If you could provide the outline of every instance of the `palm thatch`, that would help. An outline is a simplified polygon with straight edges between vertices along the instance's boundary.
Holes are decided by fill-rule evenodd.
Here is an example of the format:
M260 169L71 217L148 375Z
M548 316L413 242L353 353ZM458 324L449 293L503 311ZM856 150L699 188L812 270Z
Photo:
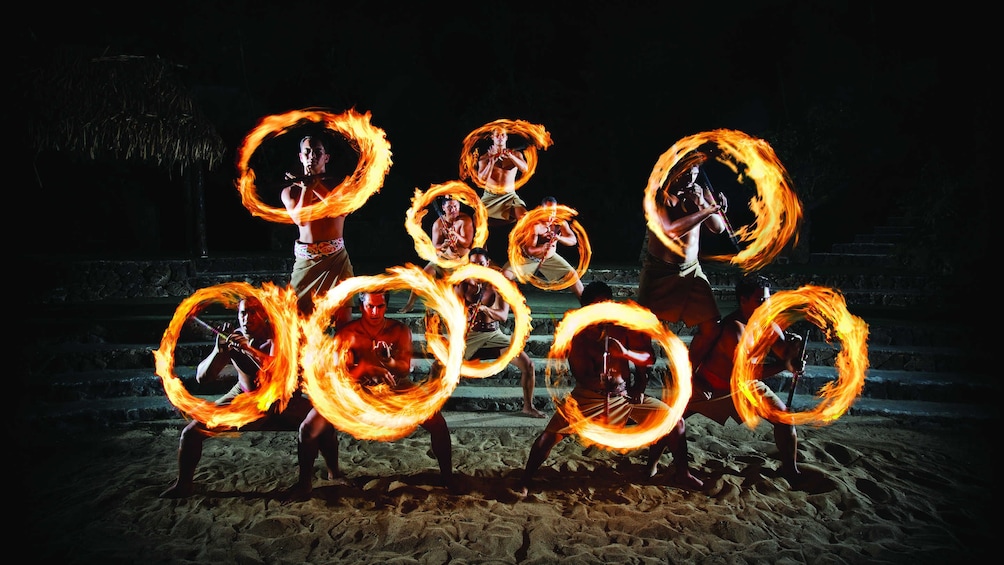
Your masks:
M27 99L34 107L28 118L28 135L35 150L67 151L93 159L106 158L143 162L173 170L178 165L183 175L186 168L200 163L211 170L221 162L226 151L226 146L213 124L200 114L194 100L171 64L158 57L130 56L104 56L94 57L57 50L48 60L31 71L27 77Z

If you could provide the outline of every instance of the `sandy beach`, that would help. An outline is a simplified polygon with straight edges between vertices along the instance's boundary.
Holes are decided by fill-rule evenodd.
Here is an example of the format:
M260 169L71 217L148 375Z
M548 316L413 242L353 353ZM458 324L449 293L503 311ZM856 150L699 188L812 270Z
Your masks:
M531 443L545 422L537 419L518 426L475 427L454 419L453 454L461 492L453 495L437 485L438 471L424 429L395 442L364 441L342 434L340 458L347 485L321 479L321 459L311 500L285 503L281 495L296 477L294 433L259 432L209 439L196 476L196 495L179 501L157 498L177 471L176 452L180 426L17 433L17 460L28 465L19 475L27 490L28 518L14 514L14 542L31 562L179 564L184 563L393 563L397 564L536 563L949 563L989 557L999 487L992 475L990 436L973 422L936 423L847 415L827 427L800 427L800 459L807 478L795 488L779 476L770 426L718 425L698 415L687 420L693 470L706 483L703 492L689 492L670 485L671 455L664 456L662 471L653 481L642 477L645 448L622 453L586 446L572 435L557 445L537 476L534 492L521 501L515 489Z

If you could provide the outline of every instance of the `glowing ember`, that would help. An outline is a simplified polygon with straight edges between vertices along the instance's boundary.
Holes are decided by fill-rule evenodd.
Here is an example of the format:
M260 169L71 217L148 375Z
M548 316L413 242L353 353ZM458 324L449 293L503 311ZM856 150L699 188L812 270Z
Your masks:
M737 349L734 372L731 379L733 398L738 412L749 427L756 427L759 417L796 425L803 424L823 425L831 423L845 413L859 395L864 385L868 359L867 343L868 329L864 322L847 311L844 297L837 291L824 287L808 285L793 291L778 291L756 310L746 326L743 342ZM828 341L834 336L840 340L842 347L836 358L835 365L838 371L838 378L822 387L817 394L821 400L814 409L801 412L779 412L769 406L761 404L752 391L754 382L758 379L757 361L764 359L773 342L763 337L771 334L771 324L775 323L782 329L788 328L791 324L804 319L823 329Z
M680 338L664 327L652 312L636 304L607 301L591 304L567 313L556 329L553 343L548 355L548 365L546 371L548 390L557 408L582 440L615 450L626 451L651 444L670 432L683 415L692 393L691 370L687 348ZM561 398L557 378L567 372L569 347L575 335L592 324L612 323L645 333L657 340L667 353L669 366L663 385L662 400L671 408L663 418L654 418L645 424L628 427L612 426L585 418L572 397ZM673 375L674 386L670 386L669 374Z
M467 264L467 257L443 258L438 256L433 242L422 226L422 222L428 211L428 207L438 196L449 195L455 199L473 208L475 229L472 247L483 247L488 238L487 219L487 212L480 198L466 183L459 181L450 181L443 184L433 185L424 193L416 188L411 207L406 212L405 227L415 242L415 249L419 256L426 260L435 262L445 269L452 269Z
M321 111L300 110L266 117L246 136L239 151L238 168L240 175L237 185L244 205L253 215L278 223L293 223L285 208L270 207L259 199L255 183L255 174L248 164L255 151L263 141L281 135L291 128L310 122L319 123L349 140L359 153L358 164L352 175L348 176L332 191L336 197L330 197L305 207L302 213L303 221L348 214L360 208L372 194L378 192L392 163L390 146L385 137L385 131L370 125L370 113L360 114L352 110L337 114Z
M788 173L768 143L735 130L718 129L693 135L680 140L659 158L649 178L643 204L648 226L668 248L683 256L681 245L662 230L659 223L656 199L670 172L678 163L686 160L705 143L715 143L722 153L715 158L738 174L741 182L743 176L754 181L757 188L757 196L750 199L748 205L756 218L755 223L738 227L734 232L740 242L748 242L745 248L735 255L714 257L720 260L727 259L747 272L757 270L771 263L789 242L797 243L799 228L802 218L802 209L800 201L789 185ZM743 165L744 173L739 174L739 164ZM736 203L730 201L730 207Z
M461 374L466 377L477 378L485 378L499 373L515 358L524 347L532 328L530 311L525 298L516 285L497 270L472 263L469 263L457 269L440 283L444 286L450 288L466 279L482 280L494 286L509 305L514 317L514 328L512 333L510 346L500 353L498 358L489 362L479 360L473 361L464 361L461 368ZM455 320L448 319L447 314L436 309L437 313L427 318L427 343L430 350L438 359L443 359L450 350L436 330L441 316L445 318L448 325L462 325L466 331L468 323L467 311L461 313L462 318Z
M460 179L470 178L479 188L496 192L488 188L478 177L477 173L479 153L475 145L483 139L490 136L493 129L500 127L510 135L520 135L525 137L531 142L523 151L527 164L527 171L516 179L514 190L521 188L534 174L538 158L538 150L546 150L552 143L550 135L543 126L534 124L521 120L499 119L488 123L474 130L465 137L460 160Z
M384 275L358 276L344 280L315 301L315 311L303 324L305 340L301 358L304 389L319 413L336 427L358 439L388 441L405 437L442 407L459 382L461 366L463 359L466 320L464 308L450 286L438 283L416 266L394 267ZM356 294L365 290L388 291L408 289L423 297L428 307L441 313L447 324L448 340L439 359L445 368L442 375L433 375L408 391L392 391L385 385L365 387L352 380L341 360L348 348L336 335L332 339L327 333L331 316Z
M530 210L518 221L510 232L508 243L508 258L511 265L523 264L526 258L524 248L535 244L534 225L540 223L549 225L566 220L577 238L579 259L576 271L579 279L586 273L591 255L591 249L585 229L573 218L578 214L576 210L563 205L557 205L553 207L540 207ZM538 276L534 273L526 275L516 268L514 273L518 281L524 283L529 281L533 286L545 290L559 290L567 288L575 284L576 278L571 272L556 281L549 281ZM553 211L555 216L551 217Z
M288 288L280 288L270 283L263 283L261 290L244 282L230 282L198 290L180 304L163 336L159 349L154 351L156 373L162 380L165 391L172 404L188 417L204 423L210 428L225 427L239 427L259 419L272 404L278 401L281 410L297 388L296 368L298 333L295 292ZM275 332L276 355L262 367L257 379L258 389L239 395L229 406L218 406L214 403L191 395L174 372L174 352L182 329L192 315L196 315L209 304L220 303L231 309L236 307L241 298L258 297Z

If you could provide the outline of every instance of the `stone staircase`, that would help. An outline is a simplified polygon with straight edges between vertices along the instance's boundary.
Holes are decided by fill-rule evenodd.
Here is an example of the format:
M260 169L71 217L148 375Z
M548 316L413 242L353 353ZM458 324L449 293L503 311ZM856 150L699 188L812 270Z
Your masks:
M50 287L35 287L22 362L26 388L19 415L22 422L53 425L182 424L183 419L166 398L152 355L180 302L198 289L229 281L288 283L291 257L262 256L132 261L31 259L29 265L52 272ZM869 363L864 390L850 413L874 413L922 418L998 418L995 402L1002 388L989 374L989 353L969 346L965 328L953 318L950 306L941 304L938 280L900 267L895 256L898 241L908 236L900 226L881 227L850 244L835 246L831 253L813 254L807 265L775 265L765 271L775 280L775 290L793 289L806 284L827 286L842 291L851 313L869 324ZM525 348L537 366L536 406L553 411L543 372L555 325L566 311L579 306L570 291L549 292L523 286L534 326ZM490 378L463 379L444 408L448 411L479 412L518 412L522 405L518 371L512 365ZM826 342L817 330L810 334L807 369L796 390L795 407L811 404L819 387L837 377L834 361L840 345ZM194 395L213 399L230 387L229 383L206 386L194 383L195 364L212 348L208 336L183 335L175 351L176 373ZM389 317L403 320L412 328L416 354L413 375L417 380L428 373L430 357L425 351L424 317L419 300L415 313L396 314L408 295L395 292L390 298ZM611 285L618 301L635 298L640 266L593 265L583 281L602 280ZM735 307L733 285L740 272L730 265L704 264L724 315ZM777 391L787 386L786 373L767 381ZM691 332L678 324L673 329L688 344ZM357 274L376 274L383 269L357 267ZM652 382L655 395L661 383ZM229 314L216 321L231 321Z

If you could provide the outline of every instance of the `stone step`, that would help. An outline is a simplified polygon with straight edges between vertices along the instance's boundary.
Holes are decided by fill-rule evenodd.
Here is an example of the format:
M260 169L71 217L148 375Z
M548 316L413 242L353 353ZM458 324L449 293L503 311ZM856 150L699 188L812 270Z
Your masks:
M188 422L164 395L113 397L62 402L40 400L21 407L17 415L17 420L30 426L45 425L78 430L86 426L107 427L117 425L170 427L179 429ZM999 408L993 403L982 403L895 399L862 396L856 399L848 411L852 415L878 415L900 418L915 422L999 421ZM452 427L461 422L476 425L478 414L490 419L505 414L518 414L522 407L522 390L517 386L458 386L444 405L443 412ZM549 391L539 387L535 392L535 407L553 413L555 406ZM798 411L811 409L818 401L818 397L802 393L794 395L791 405ZM543 427L547 420L525 418L525 424ZM199 396L209 402L214 396ZM654 388L651 394L658 395L660 391Z
M152 355L180 302L199 288L237 280L257 285L266 282L286 285L293 258L284 255L155 261L48 262L54 273L52 287L32 288L38 312L26 319L26 332L37 340L18 361L29 378L28 401L21 408L36 417L92 420L96 422L168 420L175 423L180 417L165 397L160 379L154 373ZM809 283L841 290L851 313L864 319L869 328L869 365L865 387L854 408L885 402L875 411L933 414L939 406L946 414L967 406L970 414L984 413L990 400L999 396L999 384L988 378L989 352L975 352L967 345L968 334L950 312L938 311L940 283L932 277L902 268L894 258L879 252L813 254L809 265L771 266L764 270L775 280L775 289L796 288ZM548 292L521 285L532 314L532 334L526 348L537 366L537 400L550 407L545 381L546 358L555 327L566 311L579 306L570 291ZM489 379L463 379L445 408L454 412L519 411L522 403L518 371L511 365ZM185 334L175 352L176 373L195 392L212 399L229 389L229 382L195 386L194 367L212 347L207 336ZM819 335L810 334L807 369L795 396L811 403L813 390L836 378L836 347L825 344ZM415 334L414 379L428 375L430 359L424 352L424 314L420 300L412 314L396 314L408 293L392 293L389 317L405 321ZM583 281L608 281L620 301L636 297L640 265L591 266ZM735 308L733 289L740 272L729 265L709 264L704 267L723 313ZM887 249L905 230L892 225L887 230L877 229L874 238L858 240L844 251L877 251ZM232 321L233 312L209 310L199 315L213 324ZM677 323L670 327L688 344L692 331ZM780 391L785 379L781 376L766 380ZM380 270L359 268L359 274L376 274ZM666 371L660 348L659 375ZM911 406L891 408L892 402ZM513 330L511 317L505 330Z
M840 288L849 310L854 314L854 307L866 307L877 306L907 308L915 308L928 305L937 297L924 289L909 288L892 290L885 288L869 288L837 287L829 285L821 285L833 288ZM636 300L638 295L638 283L609 283L614 293L616 299L620 300L629 299ZM734 285L713 285L712 289L717 303L724 304L734 300Z
M884 244L900 244L909 240L912 235L912 231L899 229L896 231L878 231L868 234L859 234L854 237L854 243L869 244L881 243ZM835 249L830 250L835 251Z
M114 369L153 368L153 351L160 348L160 343L138 344L72 342L68 343L49 344L31 351L26 374L30 376ZM974 356L974 352L962 346L943 345L939 343L921 346L920 342L930 342L928 338L904 345L884 343L879 333L876 339L868 339L869 368L923 371L979 370L984 363L985 356ZM839 345L826 343L814 330L809 335L806 353L809 364L832 367L840 350ZM174 350L175 366L194 366L210 352L212 341L179 341ZM549 328L551 333L531 333L523 349L532 357L546 358L553 343L553 328ZM413 350L415 358L428 358L425 333L413 331ZM687 345L693 336L682 332L678 337ZM663 358L665 353L661 347L656 347L657 357ZM552 326L554 322L546 321L537 328Z
M44 341L68 340L117 342L158 341L184 297L163 296L154 298L111 299L47 304L34 307L33 314L24 321L29 332ZM905 274L885 274L855 275L840 273L789 273L772 273L777 289L791 289L810 284L840 289L851 313L868 321L873 318L915 316L914 308L923 307L923 312L930 312L932 304L937 304L938 287L925 277ZM524 284L521 289L535 319L558 319L568 310L579 306L570 291L546 292ZM602 280L610 284L618 301L637 298L638 269L610 269L590 271L585 281ZM737 273L709 270L709 277L721 310L726 313L735 307L734 288ZM391 297L391 312L396 312L407 298L406 293L396 292ZM218 314L199 315L210 321L226 322L226 315L222 311ZM422 311L422 303L419 299L417 311Z
M269 282L281 285L288 284L292 258L265 255L259 256L192 259L172 259L136 261L84 260L62 261L57 258L28 258L29 265L50 274L45 281L28 289L28 302L38 304L64 305L109 300L124 300L140 298L174 298L179 302L196 290L225 282L242 281L254 284ZM929 274L908 271L895 257L883 252L830 253L811 253L809 266L771 265L763 270L779 278L776 288L796 288L804 284L818 284L842 290L848 290L839 278L830 278L844 269L854 269L856 281L855 288L887 289L891 291L907 288L927 288L931 282ZM618 266L592 264L583 277L583 281L600 280L625 283L637 282L641 264ZM713 285L731 288L740 272L734 266L705 261L703 266ZM382 272L386 266L361 266L356 269L359 274L374 274ZM883 276L890 273L902 275L896 286L886 288ZM848 245L882 245L861 243Z
M146 312L138 305L134 307L108 308L103 312L94 310L54 315L37 314L22 322L41 348L79 343L103 344L144 342L158 345L176 312ZM861 311L861 317L869 327L869 343L892 345L961 346L967 341L967 331L958 323L929 317L910 318L907 312L890 313L879 308L849 307L850 312ZM531 333L535 335L551 335L567 312L578 305L571 294L553 299L547 306L537 303L530 303ZM416 333L425 333L426 315L422 301L418 301L414 310L406 314L396 313L407 298L395 294L390 297L390 318L404 322ZM201 319L220 328L225 323L231 323L234 317L232 312L221 310L217 312L208 311L198 314ZM203 341L211 338L205 329L193 328L182 331L180 341ZM693 330L678 323L669 326L677 335L689 335ZM514 324L514 316L500 325L510 334ZM723 300L720 307L723 312L730 312L735 306Z
M919 298L935 296L937 287L928 276L913 274L890 274L879 272L866 274L784 273L770 273L775 282L775 290L793 289L806 285L824 286L839 290L843 293L848 305L863 304L886 304L904 306L916 306ZM244 282L258 287L267 282L283 287L289 283L289 273L259 272L247 272L239 274L225 273L190 276L184 285L179 285L169 292L166 288L155 294L159 297L177 297L177 304L197 290L231 282ZM639 273L602 270L589 270L582 278L584 284L597 280L605 282L618 289L619 297L636 297ZM718 300L730 300L733 294L735 283L739 275L733 273L723 274L707 273ZM845 267L851 256L847 254L811 254L812 265L834 267ZM882 254L862 254L855 256L854 261L863 262L866 266L887 266L896 260ZM74 302L54 302L65 309L78 302L92 307L94 300L81 299ZM84 293L80 296L101 295Z
M981 403L994 401L1001 388L1000 383L987 374L962 371L950 363L947 367L925 367L919 371L915 357L905 356L906 363L888 363L885 369L872 365L867 368L862 396L873 398ZM52 402L62 402L132 396L155 396L164 394L161 380L150 362L149 367L107 367L35 376L25 382L28 398L40 398ZM177 364L173 372L192 394L220 396L233 384L233 376L209 383L196 383L194 364ZM810 350L810 360L796 392L813 393L826 384L838 378L838 370L831 364L818 364L812 361L813 356ZM458 388L489 386L520 386L520 372L511 364L496 374L485 378L462 378ZM412 361L412 378L418 380L428 378L432 357L418 357ZM546 357L532 357L535 366L537 388L546 388L549 365ZM653 384L658 387L667 374L666 359L657 361ZM783 373L765 379L775 390L781 390L790 375Z
M897 269L908 267L904 260L894 255L889 255L884 253L862 254L827 253L810 253L809 266L818 267L853 269L872 269L879 270L892 268Z
M896 248L896 243L888 242L876 242L872 241L868 242L860 241L856 241L848 243L838 243L833 245L831 249L832 253L851 255L863 255L882 254L892 256Z

